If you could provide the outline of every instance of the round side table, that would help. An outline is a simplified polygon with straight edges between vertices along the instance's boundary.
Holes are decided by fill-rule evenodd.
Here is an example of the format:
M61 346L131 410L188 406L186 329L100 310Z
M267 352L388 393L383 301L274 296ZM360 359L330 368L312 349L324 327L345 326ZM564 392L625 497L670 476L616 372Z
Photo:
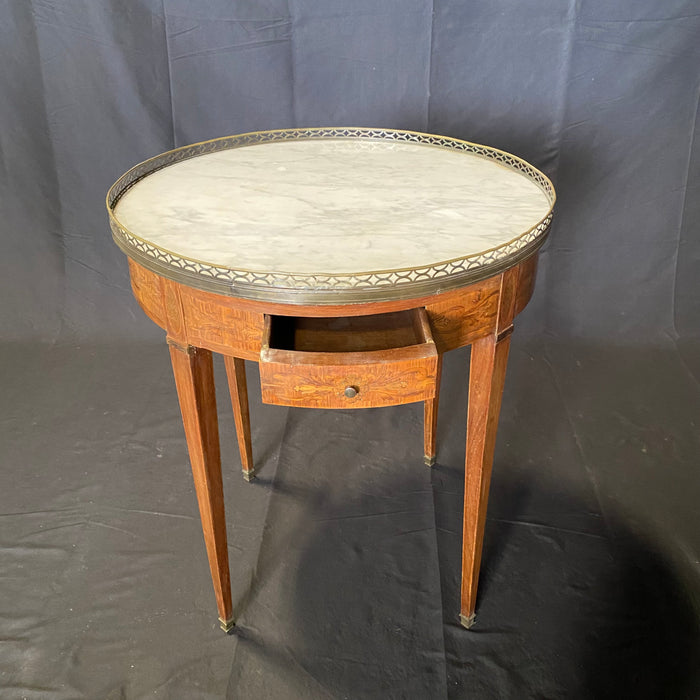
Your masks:
M114 240L128 257L133 293L144 311L167 335L221 626L227 632L233 627L227 542L211 352L224 355L244 477L254 478L244 360L259 362L263 403L323 408L360 408L424 402L424 460L430 466L435 463L437 415L442 354L471 343L465 474L460 622L467 628L473 624L492 461L513 320L529 301L535 281L537 253L548 232L555 196L551 181L524 160L489 147L440 136L404 131L352 128L326 128L254 132L178 148L136 165L110 188L107 203Z

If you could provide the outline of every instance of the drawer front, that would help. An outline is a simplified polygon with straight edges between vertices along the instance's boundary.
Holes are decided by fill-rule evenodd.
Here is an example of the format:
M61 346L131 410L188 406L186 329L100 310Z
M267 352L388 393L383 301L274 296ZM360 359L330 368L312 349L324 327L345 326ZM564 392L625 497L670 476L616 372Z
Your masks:
M260 371L263 403L300 407L331 408L360 408L388 406L428 400L435 397L437 354L433 343L426 346L415 346L398 350L396 359L386 359L386 352L336 353L303 353L266 349L261 352Z

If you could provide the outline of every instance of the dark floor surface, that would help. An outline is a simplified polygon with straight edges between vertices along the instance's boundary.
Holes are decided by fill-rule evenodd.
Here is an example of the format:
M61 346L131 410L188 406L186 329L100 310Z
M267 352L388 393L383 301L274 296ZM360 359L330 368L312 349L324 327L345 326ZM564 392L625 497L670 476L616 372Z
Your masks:
M216 366L234 604L239 622L231 637L219 629L166 345L80 346L5 345L0 347L0 698L69 700L198 699L418 699L700 698L700 385L691 371L700 356L695 346L644 349L600 348L550 343L528 344L514 336L494 467L476 626L468 632L457 623L468 350L446 355L440 411L438 464L431 470L422 464L422 408L419 404L354 412L292 409L261 405L256 365L248 363L254 448L260 478L249 484L242 479L222 364Z

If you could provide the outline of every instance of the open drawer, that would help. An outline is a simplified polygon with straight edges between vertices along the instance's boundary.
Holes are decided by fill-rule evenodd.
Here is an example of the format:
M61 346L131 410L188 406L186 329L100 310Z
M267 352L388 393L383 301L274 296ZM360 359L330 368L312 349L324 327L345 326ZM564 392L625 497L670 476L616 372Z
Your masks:
M434 399L438 358L425 309L420 309L367 316L327 318L266 316L260 360L262 402L272 404L324 408L357 408L386 406Z

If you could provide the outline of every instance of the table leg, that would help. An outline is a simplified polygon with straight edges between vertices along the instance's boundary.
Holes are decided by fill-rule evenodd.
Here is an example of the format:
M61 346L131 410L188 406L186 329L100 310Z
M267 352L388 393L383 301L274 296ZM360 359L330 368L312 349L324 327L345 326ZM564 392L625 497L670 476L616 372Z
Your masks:
M427 466L434 466L436 459L436 437L439 397L442 367L442 353L438 354L436 380L435 395L433 399L424 402L424 461Z
M249 481L254 478L254 466L252 456L251 434L245 365L244 359L224 355L224 360L227 374L239 449L244 478Z
M199 507L202 526L215 593L221 627L228 632L233 626L231 593L219 442L212 355L210 351L192 346L184 347L169 340L171 358Z
M510 342L511 326L498 335L493 334L475 341L471 350L467 431L463 528L461 607L460 621L464 627L470 628L475 620L475 609L488 497L496 434Z

